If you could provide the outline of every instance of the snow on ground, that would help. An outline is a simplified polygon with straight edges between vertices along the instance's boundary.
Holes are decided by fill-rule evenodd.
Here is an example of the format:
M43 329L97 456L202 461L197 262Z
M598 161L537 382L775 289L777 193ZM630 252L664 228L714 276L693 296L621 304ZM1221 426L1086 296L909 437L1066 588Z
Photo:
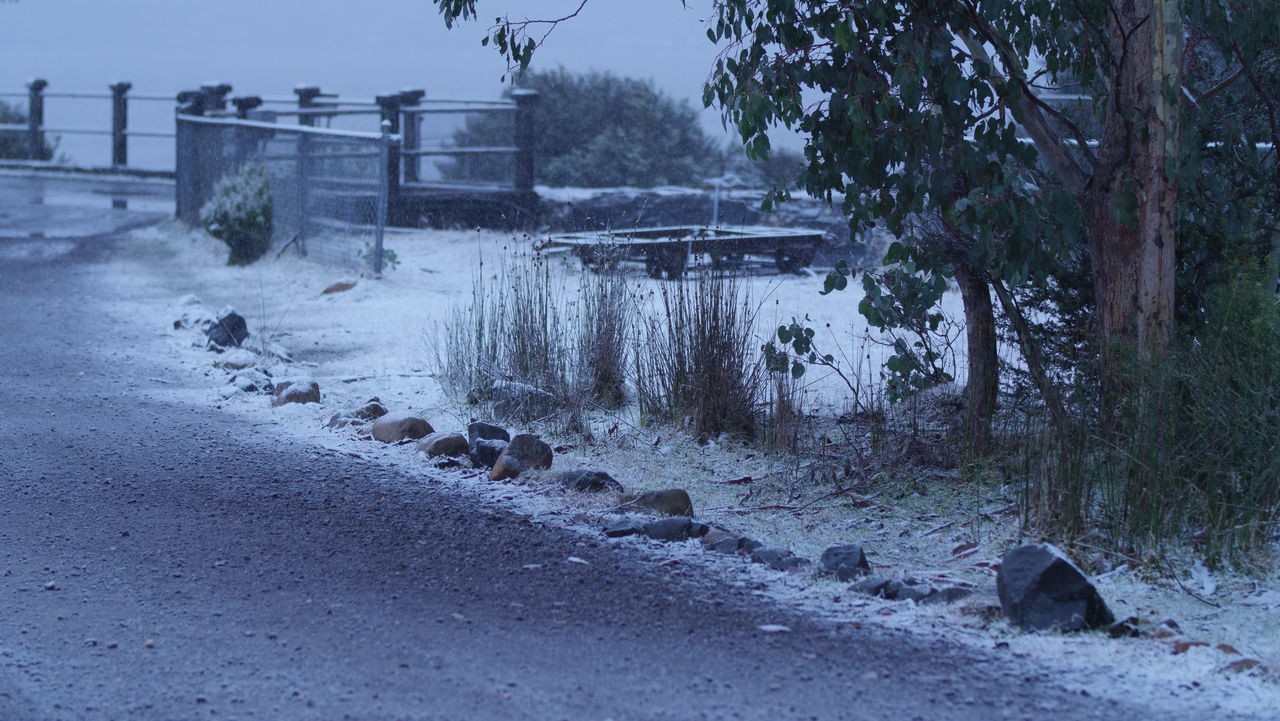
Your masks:
M471 297L477 259L526 250L532 239L472 230L389 233L386 242L401 262L381 279L362 277L358 266L322 265L288 254L239 269L225 266L226 248L205 235L172 223L134 232L122 258L100 270L122 299L104 311L137 323L144 341L126 352L149 358L165 369L151 392L158 399L215 406L255 427L294 436L320 447L394 466L416 482L438 484L537 520L574 529L591 541L626 543L657 563L691 563L710 574L839 623L877 624L928 634L1018 660L1031 678L1052 678L1080 692L1148 703L1153 712L1270 718L1280 706L1280 688L1272 671L1280 666L1280 582L1211 572L1187 562L1175 581L1123 565L1094 579L1117 618L1175 619L1183 635L1172 639L1112 639L1097 633L1072 635L1019 633L999 618L992 565L1019 539L1015 487L975 490L954 483L856 479L857 493L826 498L807 473L816 472L809 460L771 454L726 439L701 446L679 429L640 427L625 416L597 417L595 445L564 437L556 468L600 467L634 490L687 487L701 518L816 560L826 546L841 543L863 543L878 574L938 579L974 588L975 595L950 607L885 601L851 593L846 584L804 573L779 573L741 559L702 552L697 541L665 545L635 538L604 541L596 516L616 501L518 482L492 483L481 473L435 470L409 446L386 446L359 438L355 429L328 430L328 417L377 396L391 409L420 411L439 430L463 429L474 409L458 406L444 394L433 372L440 325L454 307ZM267 361L276 377L308 375L321 384L323 404L272 408L265 396L229 392L222 357L194 346L192 331L172 329L188 293L197 296L208 313L232 305L249 320L251 349L273 344L288 349L296 362ZM851 358L874 363L877 348L865 345L853 294L819 297L820 277L761 275L748 282L763 330L805 315ZM849 403L840 382L828 376L809 388L808 407L835 414ZM580 276L576 261L554 265L570 290ZM352 290L323 296L322 289L342 278L358 281ZM630 280L640 295L662 283L635 274ZM1227 668L1244 657L1264 665L1241 673ZM958 314L958 301L951 297L947 311ZM360 244L342 251L354 259ZM1186 648L1174 640L1203 642ZM110 359L123 351L104 349Z

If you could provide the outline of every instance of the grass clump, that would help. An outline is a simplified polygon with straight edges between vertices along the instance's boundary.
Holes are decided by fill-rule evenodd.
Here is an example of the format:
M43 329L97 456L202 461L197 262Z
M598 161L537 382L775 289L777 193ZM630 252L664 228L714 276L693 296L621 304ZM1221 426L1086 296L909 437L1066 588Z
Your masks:
M1257 262L1238 263L1230 277L1207 295L1204 326L1182 340L1166 359L1125 364L1117 408L1105 424L1092 415L1095 401L1076 409L1077 428L1065 437L1044 433L1029 455L1042 459L1031 467L1024 500L1032 518L1071 540L1097 534L1091 541L1131 555L1161 555L1167 544L1190 540L1210 563L1249 564L1271 546L1280 516L1280 325L1280 309L1270 279Z
M225 176L215 185L212 197L201 210L200 221L210 234L226 243L230 249L228 265L248 265L265 254L272 238L273 200L268 170L260 164L246 164L235 173Z
M691 281L682 280L660 286L658 310L646 319L636 351L636 389L642 417L687 424L695 436L710 438L724 433L753 438L757 430L758 410L765 379L753 333L754 316L736 278L721 274L708 274Z

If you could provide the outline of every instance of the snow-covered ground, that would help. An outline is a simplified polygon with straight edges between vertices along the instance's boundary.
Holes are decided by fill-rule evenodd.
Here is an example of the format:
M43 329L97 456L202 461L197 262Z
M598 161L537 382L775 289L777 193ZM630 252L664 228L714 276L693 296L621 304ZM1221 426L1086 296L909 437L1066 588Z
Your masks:
M607 541L631 545L656 563L690 563L720 578L842 623L876 624L913 630L1018 659L1032 678L1051 677L1084 693L1148 703L1155 718L1164 709L1216 718L1232 716L1273 718L1280 705L1280 688L1271 669L1280 669L1280 585L1274 573L1256 578L1209 572L1189 558L1173 575L1121 566L1094 579L1117 618L1139 617L1152 628L1165 619L1175 620L1182 633L1168 638L1111 639L1100 633L1071 635L1019 633L999 618L992 567L1019 537L1015 487L975 490L957 484L849 478L855 493L822 497L835 488L808 459L771 454L730 440L700 445L680 429L641 427L625 414L595 418L597 440L550 439L565 446L554 462L558 468L591 467L607 471L631 490L688 488L700 518L816 560L826 546L841 543L863 543L878 574L935 579L974 588L973 597L949 606L884 601L855 594L834 579L773 571L737 558L702 552L697 541L667 544L633 538ZM119 302L105 311L147 329L144 342L130 349L103 349L109 360L125 353L150 358L165 369L149 391L160 399L217 406L254 426L400 468L407 476L581 532L604 543L596 515L617 501L518 482L492 483L475 471L440 471L409 446L386 446L360 438L357 429L328 429L328 417L377 396L392 410L418 410L439 430L462 430L476 409L455 404L436 381L434 364L441 324L456 305L470 301L477 260L526 250L533 239L490 232L448 231L395 232L385 240L401 262L380 280L361 276L358 266L321 265L287 253L244 268L227 267L225 246L201 233L170 223L134 232L121 258L99 268L103 279L118 289ZM311 376L322 387L323 403L273 408L266 396L229 391L227 358L193 346L194 333L172 325L186 311L213 312L229 304L249 319L251 349L273 344L291 353L294 363L261 359L276 377ZM841 351L866 379L880 351L862 341L855 291L820 297L821 277L759 275L747 283L765 335L779 323L808 315L823 342ZM847 395L838 379L810 374L807 407L833 416L848 407ZM571 290L580 276L576 261L553 266ZM640 296L662 283L637 274L629 280ZM353 289L327 295L320 291L343 278L357 281ZM1231 670L1245 658L1262 664L1246 670ZM958 313L958 300L948 298L948 311Z

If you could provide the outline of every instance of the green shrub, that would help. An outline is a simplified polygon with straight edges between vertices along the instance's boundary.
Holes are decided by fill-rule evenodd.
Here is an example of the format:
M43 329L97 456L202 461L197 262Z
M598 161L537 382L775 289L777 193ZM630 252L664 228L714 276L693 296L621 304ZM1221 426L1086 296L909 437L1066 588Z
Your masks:
M700 126L696 112L686 102L675 100L657 90L651 82L601 73L576 74L562 69L524 74L519 85L540 92L535 114L535 170L538 183L556 186L604 187L691 184L721 172L721 154ZM453 139L460 146L503 146L512 143L511 119L502 114L474 115ZM441 166L442 171L449 179L496 180L509 176L510 160L500 156L470 158Z
M1067 437L1044 436L1045 445L1030 449L1040 460L1032 466L1026 499L1032 517L1056 535L1071 540L1095 533L1101 537L1091 541L1124 553L1157 553L1168 544L1194 543L1209 562L1246 564L1269 548L1280 516L1280 304L1275 297L1273 276L1257 260L1231 263L1225 280L1207 291L1203 325L1164 360L1127 363L1112 427L1101 427L1093 415L1097 394L1077 393L1076 431Z
M201 210L201 223L211 235L225 242L230 248L228 265L247 265L265 254L272 236L273 201L269 173L263 165L247 164L234 173L223 177L214 187L213 196Z

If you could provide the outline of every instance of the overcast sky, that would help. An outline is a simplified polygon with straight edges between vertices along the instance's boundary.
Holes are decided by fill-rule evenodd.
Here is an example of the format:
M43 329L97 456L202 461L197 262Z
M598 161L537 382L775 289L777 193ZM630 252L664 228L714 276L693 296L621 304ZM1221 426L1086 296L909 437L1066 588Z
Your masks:
M132 80L137 90L167 93L209 81L232 82L238 94L285 95L296 83L317 83L345 94L369 96L406 87L424 87L435 97L496 97L505 66L494 50L478 44L493 17L505 13L547 18L572 11L578 0L480 0L479 8L487 20L446 31L433 3L427 0L60 0L0 0L0 90L18 90L30 77L48 78L51 90L101 90L114 79ZM539 67L562 65L574 70L609 70L622 75L652 79L665 91L701 107L700 93L717 51L706 38L704 20L710 12L710 0L694 0L686 10L678 0L591 0L578 18L557 28L536 60Z
M366 97L410 87L425 88L432 97L481 99L498 97L505 65L493 48L479 45L494 17L508 13L514 17L549 18L572 13L580 0L479 0L482 20L446 30L433 2L425 0L0 0L0 91L18 91L33 76L49 80L49 91L103 92L112 80L132 80L136 92L171 93L207 82L231 82L237 94L288 96L295 85L308 82L350 97ZM712 0L689 0L687 9L677 0L590 0L578 17L559 26L536 56L535 67L563 66L574 71L599 70L653 80L660 89L701 109L701 90L718 52L705 35ZM717 110L703 111L704 128L725 139ZM155 107L156 122L170 124ZM88 123L100 125L98 117L84 116Z

